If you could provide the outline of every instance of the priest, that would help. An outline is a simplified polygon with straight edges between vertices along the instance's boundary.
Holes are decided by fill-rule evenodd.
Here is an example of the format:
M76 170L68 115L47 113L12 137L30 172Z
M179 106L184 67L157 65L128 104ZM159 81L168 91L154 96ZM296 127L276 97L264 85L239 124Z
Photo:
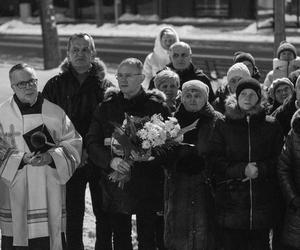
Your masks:
M64 240L65 224L65 185L79 164L81 156L82 139L74 128L72 123L61 108L43 98L37 89L38 80L35 71L31 66L21 63L12 67L9 72L9 78L14 95L0 105L0 225L2 238L1 249L6 250L31 249L40 250L44 249L55 250L60 250L65 248Z

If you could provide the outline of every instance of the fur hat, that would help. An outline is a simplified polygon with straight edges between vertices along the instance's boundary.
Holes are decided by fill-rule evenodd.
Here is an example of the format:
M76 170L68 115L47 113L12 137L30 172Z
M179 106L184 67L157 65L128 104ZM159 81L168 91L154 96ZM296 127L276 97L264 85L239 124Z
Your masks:
M244 52L240 51L234 53L234 57L233 59L234 63L242 62L245 61L249 61L252 65L254 69L255 66L255 60L253 56L249 53Z
M182 86L182 98L184 97L187 92L192 91L198 91L205 96L206 100L208 100L209 92L209 87L204 83L198 80L192 80L185 82Z
M259 100L261 100L261 96L262 96L260 83L255 79L253 78L244 78L246 79L241 79L238 83L238 85L236 89L236 95L237 101L239 96L242 91L242 90L246 89L250 89L254 90L257 95Z
M294 86L292 82L287 78L281 78L274 80L271 85L269 89L269 94L272 99L275 100L275 95L276 89L280 86L284 85L288 85L291 89L292 91L294 90Z
M240 62L239 62L237 63L236 63L229 68L227 72L227 82L230 82L231 79L237 76L239 76L243 78L247 78L251 77L250 73L246 65Z
M294 45L286 41L282 41L279 46L277 50L277 56L278 60L280 58L280 54L284 51L291 51L293 54L295 59L297 56L297 51Z

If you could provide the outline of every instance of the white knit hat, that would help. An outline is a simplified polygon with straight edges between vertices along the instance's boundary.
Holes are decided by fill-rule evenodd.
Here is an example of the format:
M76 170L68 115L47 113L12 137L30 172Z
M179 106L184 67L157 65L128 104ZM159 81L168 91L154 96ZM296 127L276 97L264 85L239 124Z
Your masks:
M244 63L239 62L234 64L228 69L227 74L227 82L230 82L231 79L237 76L238 76L242 78L250 78L251 76L249 71L247 67Z

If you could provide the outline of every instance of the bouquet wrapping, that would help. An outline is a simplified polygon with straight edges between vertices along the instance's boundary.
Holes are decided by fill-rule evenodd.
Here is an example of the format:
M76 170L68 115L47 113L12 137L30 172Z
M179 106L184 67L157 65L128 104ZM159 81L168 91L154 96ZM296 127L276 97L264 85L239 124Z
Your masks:
M184 133L188 132L196 127L198 120L185 128L181 128L176 118L168 117L165 121L161 115L162 114L155 114L150 117L148 116L142 118L131 116L125 113L125 119L122 125L112 122L112 124L115 128L114 132L112 136L111 145L112 152L119 156L121 156L131 167L134 162L149 161L154 161L153 150L160 149L163 147L166 149L173 147L174 145L178 145L182 142ZM107 177L113 182L118 182L118 187L123 188L125 183L130 180L130 171L125 174L115 170Z

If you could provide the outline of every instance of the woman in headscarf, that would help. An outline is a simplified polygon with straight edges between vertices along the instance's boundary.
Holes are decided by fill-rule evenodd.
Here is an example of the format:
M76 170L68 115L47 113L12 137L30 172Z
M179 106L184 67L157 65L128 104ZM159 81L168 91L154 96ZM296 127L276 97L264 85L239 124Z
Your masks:
M182 87L182 101L177 112L175 112L175 116L182 128L194 123L197 124L195 129L184 134L184 142L189 144L180 146L177 154L175 163L167 171L165 199L165 244L168 249L173 250L208 250L215 249L215 245L216 241L214 232L214 208L211 193L211 185L209 175L209 167L206 161L206 154L208 150L208 141L211 135L216 121L221 114L216 112L208 102L209 89L207 85L198 80L192 80L184 83Z

